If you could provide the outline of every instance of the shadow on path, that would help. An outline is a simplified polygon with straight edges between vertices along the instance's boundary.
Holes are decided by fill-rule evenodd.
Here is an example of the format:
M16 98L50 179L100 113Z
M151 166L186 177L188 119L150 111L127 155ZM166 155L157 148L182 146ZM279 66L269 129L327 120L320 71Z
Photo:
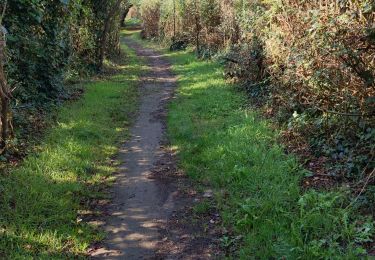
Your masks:
M144 58L150 69L141 79L140 91L141 95L140 106L136 121L131 130L131 138L121 149L118 158L121 164L113 190L113 201L109 208L109 215L103 227L108 234L107 238L104 243L104 247L94 252L91 256L106 259L148 259L154 257L157 244L160 239L158 227L165 222L173 207L170 197L171 193L167 186L150 177L153 166L160 155L160 145L163 135L163 117L157 116L165 110L166 101L172 97L175 86L176 78L170 71L170 64L153 50L144 48L134 41L128 38L123 38L124 43L136 51L138 56Z

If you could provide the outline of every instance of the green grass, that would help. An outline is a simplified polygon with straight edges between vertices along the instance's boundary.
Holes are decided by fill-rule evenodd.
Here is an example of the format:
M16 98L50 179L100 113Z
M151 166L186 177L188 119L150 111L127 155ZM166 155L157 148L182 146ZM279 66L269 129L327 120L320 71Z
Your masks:
M233 229L233 236L239 235L243 238L234 255L227 257L237 259L274 259L278 258L293 259L327 259L344 258L351 259L366 252L360 245L371 239L373 228L373 221L355 215L350 207L346 208L348 201L344 191L330 192L301 191L300 182L303 176L303 171L293 156L287 156L277 141L277 135L266 120L261 119L251 108L246 107L247 101L246 95L238 91L224 80L221 66L215 62L198 61L191 52L181 52L171 53L161 49L172 62L174 72L179 76L177 96L171 105L168 122L169 135L173 146L179 151L180 165L192 178L202 183L207 183L215 189L217 203L227 229ZM145 46L153 46L160 49L157 45L146 41ZM201 211L202 206L198 206L195 211ZM137 40L137 36L132 37Z
M140 19L136 18L127 18L125 21L125 26L130 27L140 26L142 22L141 21Z
M93 242L101 239L103 235L93 227L80 221L78 212L87 209L88 201L105 196L101 189L108 181L108 177L114 170L114 166L110 164L110 159L116 152L120 140L126 137L127 128L131 122L131 118L137 107L137 84L138 76L143 67L132 51L123 46L127 56L124 61L128 65L118 64L119 73L107 79L97 80L84 86L85 94L79 101L65 105L58 114L58 120L41 143L36 153L27 157L20 167L0 176L0 258L15 259L68 259L84 257L89 245Z
M193 208L193 212L199 215L208 213L210 210L212 206L210 201L205 200L203 201L202 201L196 204Z

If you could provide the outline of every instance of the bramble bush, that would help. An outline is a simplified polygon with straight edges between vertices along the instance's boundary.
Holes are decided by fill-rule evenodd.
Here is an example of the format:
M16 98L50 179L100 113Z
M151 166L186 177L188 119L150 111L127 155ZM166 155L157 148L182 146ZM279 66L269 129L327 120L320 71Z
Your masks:
M291 215L296 247L294 253L298 255L303 252L310 256L328 258L342 254L363 255L366 250L361 246L373 240L373 220L362 221L357 213L373 215L375 211L373 194L375 181L374 169L375 127L375 2L371 0L350 1L323 0L319 1L291 0L153 0L151 6L149 1L143 0L140 4L144 23L144 36L151 38L156 38L174 46L182 41L194 46L199 58L215 58L225 64L225 75L248 93L251 101L264 115L274 118L274 122L282 129L281 138L287 151L297 153L305 167L305 177L301 186L308 189L301 194L298 206L301 210L299 218ZM316 192L307 188L325 188L337 190L334 192ZM343 192L339 186L343 186L351 192ZM241 211L235 220L244 215ZM280 256L284 247L280 245ZM251 228L251 222L245 225ZM367 223L362 228L360 223ZM337 230L345 227L342 232ZM250 247L244 251L254 249Z
M154 0L151 5L149 1L140 1L142 16L145 23L145 36L149 36L152 29L152 37L158 37L167 42L173 42L182 39L196 46L199 56L206 59L215 55L221 58L226 65L226 75L238 82L247 90L255 102L262 107L266 114L274 116L280 124L287 126L284 139L293 140L293 135L304 136L309 144L309 153L325 162L325 167L334 181L361 181L368 177L374 168L375 110L375 2L370 0L352 1L339 1L329 0L321 1L231 0L174 0L162 1ZM370 176L370 184L374 182L374 178Z

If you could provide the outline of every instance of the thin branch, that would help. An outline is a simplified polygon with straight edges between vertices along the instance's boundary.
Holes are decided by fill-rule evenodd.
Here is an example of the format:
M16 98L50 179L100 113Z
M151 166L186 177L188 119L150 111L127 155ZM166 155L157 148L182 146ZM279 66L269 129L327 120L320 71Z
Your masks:
M327 110L321 109L319 110L323 110L322 111L327 113L334 114L344 116L349 116L347 117L354 116L367 117L371 117L375 116L375 114L373 113L369 114L353 113L345 113L334 111Z
M356 117L363 117L361 118L368 117L374 117L375 115L375 113L366 114L360 113L348 113L335 111L329 110L319 107L313 104L316 102L316 99L314 99L313 102L306 101L304 104L309 105L313 108L325 113L332 114L341 115L339 116Z
M371 179L374 175L375 171L375 167L370 173L366 179L366 180L361 190L354 200L345 208L347 208L351 207L360 197L366 189Z
M239 61L228 57L224 57L223 59L230 62L238 64L241 63Z
M0 17L0 27L2 25L2 21L5 15L5 13L7 6L7 0L5 0L5 4L4 2L2 13Z

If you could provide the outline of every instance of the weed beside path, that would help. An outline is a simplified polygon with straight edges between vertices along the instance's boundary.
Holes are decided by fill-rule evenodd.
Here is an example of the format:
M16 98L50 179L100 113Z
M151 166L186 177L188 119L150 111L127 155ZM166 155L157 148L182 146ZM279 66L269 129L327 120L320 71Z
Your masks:
M85 93L80 100L72 104L68 104L59 112L56 124L49 132L35 154L28 156L20 167L0 176L0 258L17 259L33 258L44 259L85 257L88 246L93 242L102 238L101 234L93 227L86 224L81 219L81 214L93 214L88 207L88 201L104 197L101 186L107 182L109 176L114 170L114 166L110 161L111 156L116 153L119 139L126 136L127 128L136 109L138 76L142 68L140 62L131 50L123 46L127 55L121 64L112 64L119 72L107 79L97 80L84 86Z

